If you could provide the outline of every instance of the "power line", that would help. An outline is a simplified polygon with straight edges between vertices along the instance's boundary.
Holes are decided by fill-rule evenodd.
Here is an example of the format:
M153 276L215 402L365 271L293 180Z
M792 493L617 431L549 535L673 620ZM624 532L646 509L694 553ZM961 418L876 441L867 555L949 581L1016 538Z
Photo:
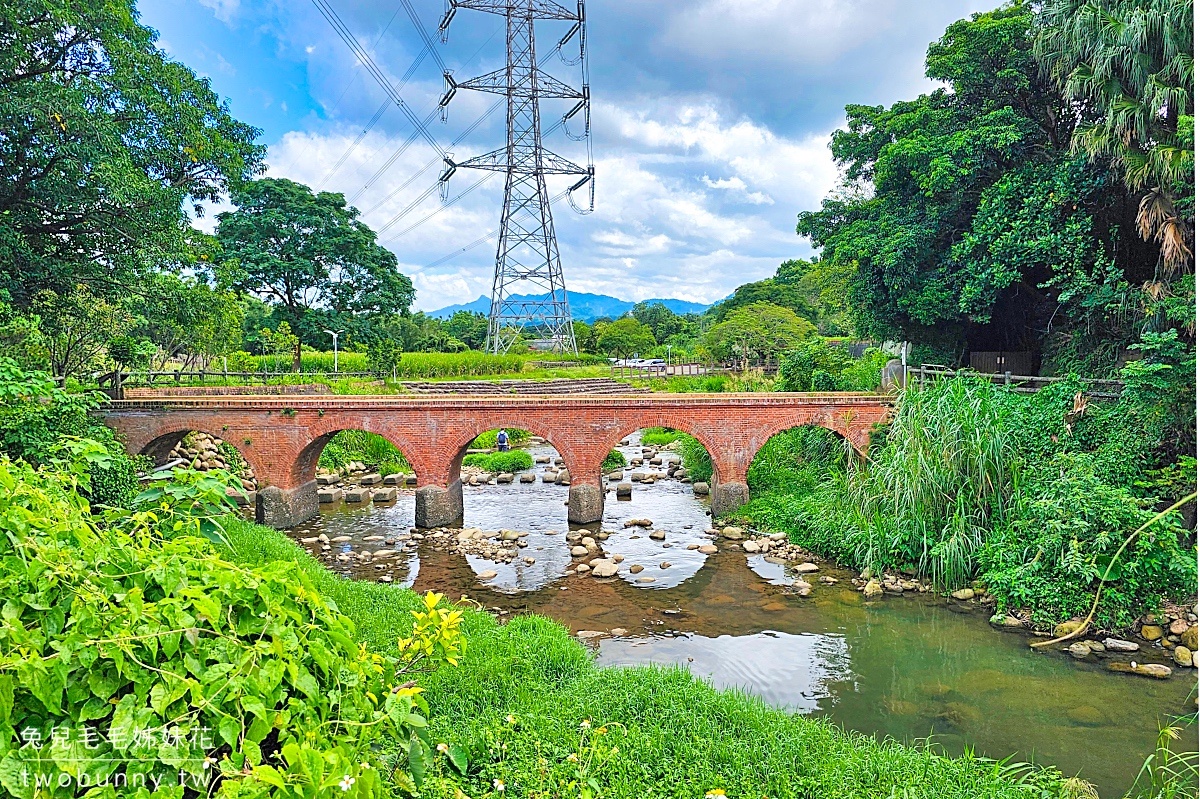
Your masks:
M399 94L396 89L371 56L358 42L337 13L326 0L313 0L314 4L334 29L339 36L357 58L419 133L440 155L445 157L446 153L429 132L425 126Z

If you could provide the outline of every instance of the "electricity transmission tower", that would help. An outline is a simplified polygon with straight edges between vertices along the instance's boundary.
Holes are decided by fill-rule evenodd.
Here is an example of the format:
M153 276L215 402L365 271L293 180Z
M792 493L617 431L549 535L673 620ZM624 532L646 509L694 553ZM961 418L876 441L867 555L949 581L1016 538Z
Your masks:
M507 99L507 139L505 147L457 163L449 156L444 158L447 168L440 179L444 188L457 167L505 173L506 180L490 307L487 350L496 354L507 352L518 335L532 334L559 352L577 352L546 182L546 175L580 176L565 193L575 209L586 214L594 205L594 168L591 162L590 133L590 94L587 65L584 0L573 11L552 0L450 0L439 30L444 38L451 20L459 8L505 16L507 60L505 68L459 83L446 71L447 91L440 104L444 109L458 88L504 95ZM587 141L588 166L580 166L543 147L540 102L543 98L576 101L560 121L563 126L578 114L583 113L583 132L574 139ZM573 23L554 49L570 67L579 64L582 76L581 89L570 86L541 69L535 46L535 20L559 20ZM580 209L570 194L591 182L588 209ZM563 57L563 48L578 37L578 60ZM521 291L534 297L528 301L516 298Z

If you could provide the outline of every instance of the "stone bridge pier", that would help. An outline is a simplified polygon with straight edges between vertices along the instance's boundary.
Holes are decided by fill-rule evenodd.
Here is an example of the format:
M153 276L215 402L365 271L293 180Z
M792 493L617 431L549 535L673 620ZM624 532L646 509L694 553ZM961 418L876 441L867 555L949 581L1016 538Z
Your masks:
M733 512L748 500L747 470L759 448L775 433L797 426L820 425L841 434L858 452L865 452L871 429L886 421L892 401L872 394L769 394L649 394L624 396L398 397L229 396L120 400L105 408L105 422L119 432L131 453L166 453L189 431L196 430L220 437L237 448L254 469L259 482L256 517L259 522L280 528L292 527L318 514L315 470L322 449L338 431L356 429L379 434L396 445L410 463L417 477L416 524L422 528L461 525L464 509L460 469L465 452L477 434L497 428L524 429L543 438L558 451L571 475L567 507L568 523L589 524L602 520L605 496L601 461L632 432L649 427L669 427L695 436L707 448L714 465L711 505L714 518Z

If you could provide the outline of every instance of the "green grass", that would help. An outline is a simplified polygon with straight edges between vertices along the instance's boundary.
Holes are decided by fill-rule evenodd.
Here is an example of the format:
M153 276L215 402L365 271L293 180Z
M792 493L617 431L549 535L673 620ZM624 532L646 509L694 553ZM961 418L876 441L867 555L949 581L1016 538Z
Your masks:
M499 429L484 432L475 438L471 443L470 448L479 449L494 449L497 445L497 438ZM510 446L519 446L523 445L529 441L531 437L530 431L519 429L506 429L509 439Z
M386 439L379 435L360 430L346 430L336 433L322 451L318 461L319 466L328 469L337 469L351 462L359 462L383 474L390 474L411 471L411 467L399 449Z
M671 429L659 427L646 428L642 432L641 441L644 446L664 446L680 440L687 436L683 432Z
M477 467L485 471L494 473L505 472L515 472L533 468L533 457L523 450L511 450L503 452L469 454L464 456L462 465Z
M960 799L1059 797L1061 781L1057 772L1016 768L975 757L946 758L926 746L911 746L844 731L826 720L801 717L770 708L760 700L732 691L718 691L677 668L598 669L587 650L559 625L542 617L524 616L501 625L486 613L468 609L463 620L468 643L463 664L421 678L431 705L430 726L436 741L462 746L470 755L466 777L456 776L441 762L422 786L423 797L453 797L457 788L472 797L497 796L493 780L502 780L511 796L580 796L568 783L579 775L567 756L591 752L590 744L580 751L582 721L590 720L592 732L608 724L606 736L592 738L607 759L587 773L604 797L699 797L721 788L731 797L789 796L826 799L893 797ZM397 639L406 634L418 599L412 591L384 584L348 581L333 575L279 532L238 520L227 527L236 560L249 564L289 559L314 579L316 587L356 623L359 640L375 651L394 653Z

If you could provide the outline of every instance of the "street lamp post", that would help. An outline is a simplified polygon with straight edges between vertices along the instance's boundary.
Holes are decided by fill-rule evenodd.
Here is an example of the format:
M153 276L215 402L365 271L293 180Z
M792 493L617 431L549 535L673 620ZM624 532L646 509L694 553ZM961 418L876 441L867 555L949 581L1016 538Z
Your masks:
M671 359L671 355L672 345L666 345L667 353L667 359L668 373L670 372L670 368L672 364Z
M333 337L334 365L334 373L338 373L338 338L342 330L333 331L335 330L326 329L325 332L329 334Z

